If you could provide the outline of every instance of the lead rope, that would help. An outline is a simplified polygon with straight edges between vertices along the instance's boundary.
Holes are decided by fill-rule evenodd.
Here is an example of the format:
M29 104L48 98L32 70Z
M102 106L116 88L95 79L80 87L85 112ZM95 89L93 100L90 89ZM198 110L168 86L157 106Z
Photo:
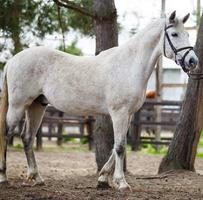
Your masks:
M188 77L192 79L193 80L202 80L203 78L203 73L195 73L187 72Z

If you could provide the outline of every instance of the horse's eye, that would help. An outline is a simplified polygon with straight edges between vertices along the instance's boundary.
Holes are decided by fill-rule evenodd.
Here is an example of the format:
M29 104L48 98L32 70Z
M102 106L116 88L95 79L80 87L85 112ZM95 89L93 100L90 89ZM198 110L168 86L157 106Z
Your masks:
M178 37L178 35L179 34L175 33L170 34L174 37Z

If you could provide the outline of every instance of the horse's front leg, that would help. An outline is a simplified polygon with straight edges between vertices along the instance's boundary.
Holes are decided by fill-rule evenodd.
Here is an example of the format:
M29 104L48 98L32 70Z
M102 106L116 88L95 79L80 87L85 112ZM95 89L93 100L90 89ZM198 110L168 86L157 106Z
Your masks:
M128 184L125 179L123 168L124 159L125 153L126 141L126 137L130 122L131 118L131 116L127 110L127 109L123 108L125 109L120 109L119 111L115 111L111 112L111 116L113 124L114 132L114 144L115 164L115 169L113 177L113 181L116 187L117 185L118 189L122 191L127 190L131 190L130 186Z

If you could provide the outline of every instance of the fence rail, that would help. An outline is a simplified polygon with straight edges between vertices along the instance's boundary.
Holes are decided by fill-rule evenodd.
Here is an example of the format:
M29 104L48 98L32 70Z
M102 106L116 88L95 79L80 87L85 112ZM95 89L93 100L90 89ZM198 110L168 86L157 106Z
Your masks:
M154 135L156 131L156 127L160 126L162 130L172 130L174 129L179 116L180 111L182 102L178 101L165 101L147 100L139 111L135 113L129 129L128 136L128 143L132 145L132 150L137 150L141 144L161 144L168 145L173 137L161 137L159 141L155 141ZM90 116L71 116L57 110L53 107L49 106L46 111L42 124L36 136L37 140L36 141L37 149L41 149L43 145L43 138L57 138L57 145L61 145L64 139L75 138L80 138L78 139L87 138L89 145L90 150L93 146L93 130L94 118ZM68 127L78 127L79 133L68 132L70 133L64 135L64 129ZM156 109L157 105L161 107L161 121L156 121ZM19 134L22 128L22 121L19 129L18 127L17 135ZM47 131L43 130L46 128ZM141 134L144 133L144 135Z
M138 150L140 145L143 144L167 145L168 145L171 139L172 139L171 135L170 137L164 136L166 137L160 137L160 141L156 141L155 136L156 132L156 128L159 126L161 127L162 133L166 131L172 131L174 130L179 117L182 104L182 102L180 101L167 101L165 100L161 101L151 100L147 100L139 111L134 114L134 117L131 123L129 131L129 135L130 139L129 140L133 151L134 150ZM161 107L161 120L157 121L156 113L156 109L157 105ZM145 136L141 135L144 134Z

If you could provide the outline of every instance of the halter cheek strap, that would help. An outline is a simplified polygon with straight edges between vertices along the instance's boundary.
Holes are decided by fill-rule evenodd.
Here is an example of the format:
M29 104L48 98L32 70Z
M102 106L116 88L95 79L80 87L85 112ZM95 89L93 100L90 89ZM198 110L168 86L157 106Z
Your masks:
M163 44L164 52L164 56L168 58L166 54L166 47L165 40L167 39L168 42L175 55L175 61L177 65L179 63L181 66L184 72L188 72L188 68L187 70L185 64L185 59L186 57L193 48L192 46L187 46L182 48L176 49L171 40L168 34L167 29L171 28L172 27L174 26L172 25L168 25L170 26L165 26L164 32L165 30L164 39L164 46ZM180 59L177 58L178 54L178 52L188 49L184 54L182 58Z

